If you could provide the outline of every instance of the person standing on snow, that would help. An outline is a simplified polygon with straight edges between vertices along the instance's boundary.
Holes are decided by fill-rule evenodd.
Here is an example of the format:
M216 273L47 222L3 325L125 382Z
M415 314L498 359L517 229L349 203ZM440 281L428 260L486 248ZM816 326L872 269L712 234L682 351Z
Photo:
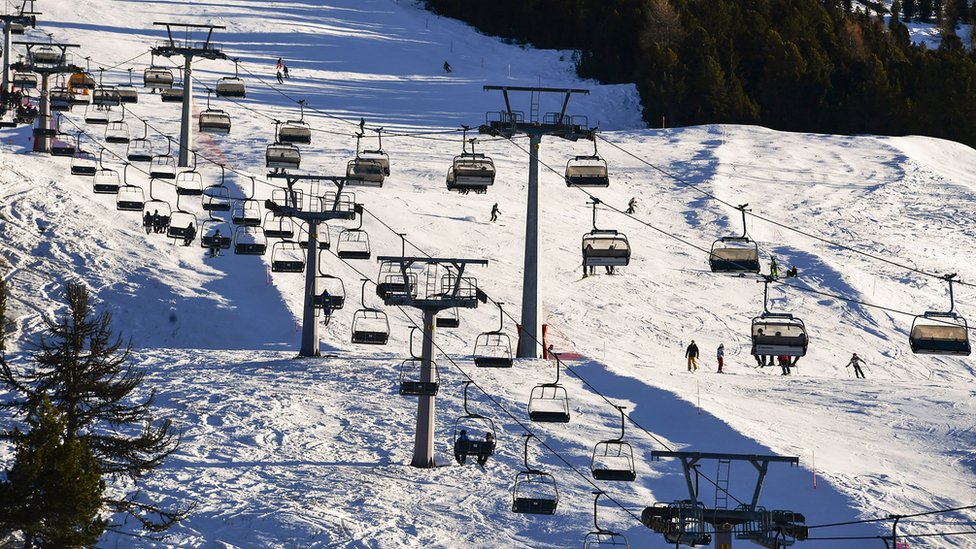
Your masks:
M861 368L861 364L863 363L863 359L859 357L856 353L853 353L851 360L845 368L853 366L856 378L866 378Z
M720 343L717 349L717 356L718 368L717 373L724 373L723 369L724 363L724 344Z
M779 279L778 266L775 257L771 257L770 264L770 277L774 279Z
M697 370L697 359L699 355L699 350L694 340L692 340L686 350L685 356L687 359L687 366L689 371Z
M628 203L628 207L626 211L627 214L634 214L636 210L637 200L636 202L636 197L632 197Z
M500 214L500 211L497 203L494 203L494 204L491 211L491 217L490 221L495 222Z

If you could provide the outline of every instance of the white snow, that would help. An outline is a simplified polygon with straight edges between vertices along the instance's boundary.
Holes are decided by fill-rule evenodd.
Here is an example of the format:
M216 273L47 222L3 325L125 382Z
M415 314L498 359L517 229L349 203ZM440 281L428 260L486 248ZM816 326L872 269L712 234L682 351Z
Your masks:
M772 464L759 504L802 512L810 526L976 504L973 360L912 355L906 338L913 317L773 285L770 307L802 316L811 334L810 350L793 378L754 366L748 350L749 320L762 310L762 286L753 279L712 275L705 252L603 208L596 224L626 232L634 249L632 264L615 275L580 279L580 238L592 225L586 194L565 186L559 173L569 157L592 152L591 144L547 138L540 149L542 186L541 296L551 344L580 358L561 378L570 395L573 418L568 425L530 424L524 409L532 386L552 380L554 369L544 360L520 361L510 370L475 369L470 356L476 334L497 328L497 309L490 305L463 312L460 329L439 331L438 469L410 468L416 401L397 395L398 365L407 355L409 328L420 315L391 308L392 342L379 350L349 344L350 318L359 301L360 273L375 277L376 261L342 262L326 252L325 266L344 281L349 303L322 329L323 359L297 359L303 276L269 273L270 257L226 256L210 261L198 245L186 248L141 230L139 215L115 211L114 196L91 194L91 179L68 175L68 160L29 153L28 128L0 133L0 222L13 328L11 356L20 364L39 335L41 314L55 314L65 280L84 280L114 317L116 330L133 341L135 361L149 374L145 390L157 389L161 415L172 418L184 433L181 449L143 483L147 495L171 503L194 503L194 514L158 542L107 533L101 547L576 547L593 527L588 465L594 443L617 435L619 415L593 388L628 411L627 437L639 455L636 483L596 483L636 517L650 504L688 498L679 464L649 459L653 449L798 455L800 468ZM154 21L193 21L227 25L215 37L241 64L249 96L239 104L211 99L234 117L229 136L196 136L199 154L259 176L255 199L271 197L262 162L274 119L298 119L297 99L307 99L305 118L317 131L303 151L302 173L338 174L354 154L358 122L411 136L383 135L393 172L382 189L356 189L374 254L400 254L400 231L423 253L489 259L488 267L471 268L482 289L519 318L528 141L479 138L477 150L492 156L500 174L488 194L460 196L444 189L444 175L460 147L459 125L476 126L504 105L500 93L482 91L482 85L584 87L592 94L573 97L568 110L602 129L599 151L610 163L612 185L593 193L620 210L636 195L639 219L703 249L720 236L741 233L739 213L687 187L687 183L786 225L926 272L957 272L964 282L976 282L973 261L976 150L930 137L814 136L739 125L643 130L635 88L578 81L568 52L533 50L505 44L402 1L170 2L46 2L39 23L58 40L82 44L75 59L91 55L93 68L124 63L162 36ZM747 230L782 266L797 265L802 287L912 313L948 307L945 283L752 218ZM500 446L486 468L456 466L449 453L453 420L462 414L460 367L504 409L472 386L470 408L495 420ZM533 440L529 463L556 475L560 508L552 518L512 514L511 481L522 465L522 423L573 467ZM600 506L600 525L625 533L633 547L667 547L663 539L604 498ZM145 92L131 113L177 136L179 108ZM968 530L975 513L961 512L901 522L901 534ZM203 60L193 68L198 109L204 108L203 86L233 72L233 63ZM890 522L811 530L811 537L889 535ZM752 465L734 467L731 494L747 502L755 485ZM972 537L910 538L914 547L969 547ZM105 75L105 81L123 82L149 65L148 54ZM703 351L698 373L685 372L684 347L694 337ZM866 358L868 380L854 380L844 366L854 350ZM956 286L956 311L973 316L973 288ZM870 547L881 541L809 541L801 547ZM714 374L714 349L724 342L730 375ZM272 86L278 56L290 67L291 80ZM199 166L208 184L218 182L220 170L202 159ZM75 111L64 124L101 135ZM702 479L701 498L710 507L716 490ZM168 185L154 189L175 207L175 191ZM246 177L227 176L242 193L250 192ZM130 168L130 180L149 190L146 176ZM494 202L503 211L498 223L487 222ZM529 112L527 98L513 94L514 107ZM702 475L715 478L715 462L704 462ZM369 285L366 305L381 305ZM551 97L541 111L559 109Z

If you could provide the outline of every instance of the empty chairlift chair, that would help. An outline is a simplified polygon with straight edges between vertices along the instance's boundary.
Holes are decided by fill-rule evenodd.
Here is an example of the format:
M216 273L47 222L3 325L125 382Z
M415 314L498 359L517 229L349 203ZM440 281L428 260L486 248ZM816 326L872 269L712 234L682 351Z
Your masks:
M107 143L116 144L128 144L130 141L130 136L128 124L122 119L118 120L110 121L106 127L104 138Z
M476 367L509 368L513 365L510 335L503 332L504 324L504 313L502 308L503 304L498 302L500 321L498 330L482 333L477 336L473 352L473 359Z
M265 213L263 225L267 238L274 238L278 239L291 240L295 238L294 222L291 217L283 216L276 217L272 211ZM302 247L299 242L296 242L300 249L307 249L307 245Z
M129 82L127 85L120 85L116 88L122 104L133 104L138 103L138 92L132 82L132 74L133 68L128 68Z
M100 150L99 159L99 167L96 171L93 178L93 192L97 194L118 194L121 184L121 180L118 172L114 170L105 167L103 163L103 158L105 150L104 147Z
M339 258L346 259L361 259L366 260L371 258L371 252L368 233L362 229L362 217L360 214L359 219L359 225L354 228L348 228L341 231L338 236L336 242L336 254Z
M595 496L594 505L594 524L595 530L590 532L585 536L584 541L583 549L605 549L610 548L625 549L629 549L629 544L625 536L619 533L608 530L599 526L597 519L598 499L605 492L597 490L592 492Z
M235 65L235 75L232 77L223 77L218 80L215 87L217 97L244 98L246 95L246 85L244 80L239 77L238 64L239 60L235 58L233 61Z
M203 133L211 133L226 134L230 132L231 128L231 119L229 114L223 110L210 108L210 91L208 90L206 109L200 113L198 119L199 131Z
M760 273L760 266L758 248L758 244L748 237L746 229L746 213L748 204L743 204L736 207L742 214L743 232L741 236L727 236L715 241L712 246L709 257L709 264L712 272L729 273Z
M92 104L87 106L85 111L84 118L85 123L93 125L105 125L109 124L110 112L107 107L97 106Z
M471 413L468 408L468 388L472 381L466 381L464 387L464 415L458 417L455 421L453 431L453 446L455 458L459 461L470 456L483 460L494 454L497 443L497 434L494 423L491 419L482 415ZM462 433L467 436L462 438Z
M395 295L404 295L416 291L417 285L417 281L416 274L408 271L405 276L400 262L384 261L380 263L379 272L377 278L376 293L379 298L385 301Z
M72 105L71 101L72 95L66 86L56 86L51 91L49 97L49 104L52 112L66 112L71 110Z
M593 205L593 229L583 236L581 244L584 272L588 272L592 268L603 266L609 268L628 266L631 256L631 248L626 235L615 230L597 229L596 224L597 205L601 202L594 197L591 201Z
M355 344L384 345L389 341L390 329L387 314L377 309L370 308L365 305L365 286L369 279L363 279L361 303L362 307L353 314L351 342Z
M967 356L971 354L971 346L968 336L968 327L966 319L954 312L954 299L952 287L953 279L957 274L951 274L943 277L949 284L950 308L945 312L929 311L918 316L914 319L910 335L910 345L913 353L920 354L959 356Z
M286 142L281 141L280 133L280 129L276 131L276 139L274 143L268 145L266 149L266 167L272 169L276 172L292 169L299 169L301 161L301 153L297 146Z
M153 156L150 162L149 173L150 178L155 178L167 180L172 180L176 178L177 170L177 163L176 158L171 155L172 142L172 138L167 137L167 152L164 154L158 154Z
M202 206L205 211L210 212L226 212L231 210L231 201L229 188L225 184L226 168L220 164L221 172L220 182L215 185L211 185L205 188L202 197Z
M751 354L755 356L771 355L776 356L801 357L806 354L808 346L808 335L803 321L788 313L772 313L767 309L768 295L768 286L771 280L768 276L764 282L764 312L753 319L751 328L752 350Z
M382 150L374 151L372 156L360 152L359 144L363 134L356 134L357 144L356 157L348 162L346 173L347 180L346 184L351 186L382 187L384 181L389 168L389 159Z
M189 170L180 172L176 175L174 184L177 195L182 196L200 196L203 194L204 186L202 175L196 171L196 154L194 151L193 155L194 163L194 167Z
M435 319L435 324L437 328L452 329L457 329L460 325L460 320L458 308L452 308L438 313Z
M528 413L531 420L537 422L566 423L570 421L570 411L567 390L558 383L561 363L556 353L550 352L555 358L556 378L554 382L536 385L531 391L528 406Z
M315 240L318 250L331 250L331 245L330 228L328 224L320 221ZM292 223L297 224L297 231L299 236L298 240L303 249L308 249L309 241L308 224L299 220Z
M168 68L154 65L151 60L151 66L147 68L143 72L144 82L144 87L154 89L168 89L172 87L174 83L174 76L172 71Z
M76 146L69 135L59 131L56 136L52 139L50 147L50 153L52 156L65 157L73 157L76 150Z
M512 512L526 514L540 514L551 515L555 513L559 502L558 489L554 477L550 474L528 466L528 443L533 434L526 434L523 461L524 469L516 474L512 491L513 495Z
M281 240L272 245L271 262L271 266L272 272L285 273L301 273L305 270L306 261L305 254L297 242L288 240Z
M399 394L406 396L436 396L439 388L439 380L436 366L436 362L432 362L429 369L425 368L421 357L416 356L413 351L413 333L419 329L413 326L410 336L410 352L411 358L401 361L399 377Z
M599 442L595 445L591 460L591 473L595 479L609 481L634 481L636 477L633 450L632 446L624 440L625 430L625 422L624 407L616 406L621 415L621 432L619 437Z
M284 144L311 144L311 130L308 124L304 120L304 100L298 101L301 111L301 115L299 120L289 120L279 125L276 130L277 137L276 142Z
M594 151L593 155L577 156L568 161L565 170L565 179L567 186L574 187L609 187L609 179L607 162L597 154L596 138L593 136Z
M256 200L250 199L244 199L236 203L232 209L231 220L234 225L241 226L261 226L262 219L261 214L260 205Z
M119 189L116 199L116 210L123 211L142 212L145 201L145 196L142 188L128 183L127 176L129 164L127 162L123 169L123 184Z
M139 138L130 139L126 152L126 157L129 162L151 162L154 155L153 147L151 142L148 138L148 124L144 121L144 129L143 136Z
M453 162L447 173L446 184L448 190L466 194L473 191L477 194L487 193L487 188L494 183L496 172L492 159L486 155L474 152L475 139L465 140L467 127L465 127L465 135L462 140L462 154L454 157ZM467 152L466 145L470 141L472 148L472 152Z
M37 75L31 72L21 71L13 72L13 76L11 81L13 86L22 90L36 89L38 84L38 79Z
M240 226L235 230L233 246L235 255L265 255L267 248L267 240L261 226Z
M94 154L83 150L76 145L76 150L71 162L70 169L71 175L94 176L97 170L97 159Z

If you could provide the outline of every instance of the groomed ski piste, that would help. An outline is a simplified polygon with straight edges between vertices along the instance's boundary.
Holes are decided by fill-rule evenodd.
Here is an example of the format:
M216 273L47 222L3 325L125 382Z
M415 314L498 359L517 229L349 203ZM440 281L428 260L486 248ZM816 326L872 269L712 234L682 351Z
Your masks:
M382 127L392 173L381 189L355 189L374 255L399 255L404 232L409 253L489 259L488 267L470 268L484 292L506 305L505 329L515 341L521 288L528 140L478 136L477 150L492 156L499 176L486 195L447 192L444 175L461 148L460 125L476 127L504 105L500 93L482 91L483 84L588 88L590 96L573 96L568 109L601 129L598 147L610 166L611 186L590 192L619 211L635 196L639 207L632 218L602 207L596 224L625 232L633 249L632 263L615 274L581 278L580 239L592 226L587 193L566 186L561 174L568 157L592 153L592 143L546 138L541 145L541 302L553 349L573 356L559 380L569 393L573 420L567 424L531 423L525 409L532 386L553 380L553 362L525 359L505 370L475 369L470 356L476 335L498 328L498 310L491 303L462 313L460 328L438 331L437 469L410 467L417 399L397 395L398 366L407 356L410 327L421 322L417 312L388 307L392 336L386 347L352 346L349 333L363 275L375 279L378 263L323 255L326 269L344 281L348 305L320 330L324 359L297 359L304 276L269 272L270 255L205 258L206 250L142 231L140 214L115 211L115 196L92 194L91 178L69 175L69 160L31 152L29 127L0 132L0 239L9 293L11 359L20 364L40 335L41 315L57 314L65 281L84 281L134 348L134 361L149 374L143 391L157 390L160 416L171 418L182 432L182 447L141 484L146 497L167 505L193 504L193 514L158 541L108 532L99 547L448 547L578 547L593 528L593 489L602 488L599 525L624 534L635 549L672 546L637 520L645 506L689 497L677 460L651 461L651 450L672 450L797 456L801 465L771 464L759 503L765 508L797 511L812 527L976 504L976 392L972 359L912 355L907 342L913 314L948 308L946 283L902 266L976 282L973 260L976 150L933 138L811 135L740 126L643 129L635 89L578 80L570 52L542 51L503 43L403 0L160 2L44 1L34 37L80 44L74 55L106 69L105 83L124 83L149 65L148 48L163 35L154 20L225 25L214 37L240 65L249 90L244 100L210 99L233 117L233 130L226 136L196 135L199 165L208 185L219 181L218 161L234 168L227 181L242 197L251 191L246 174L257 175L256 200L270 198L263 157L276 120L299 119L298 99L306 100L305 119L316 131L302 151L301 173L343 175L362 117L367 129ZM757 367L749 353L749 324L764 308L758 278L712 274L705 252L716 238L741 233L740 213L699 190L783 225L750 218L747 232L761 244L764 270L771 254L800 277L770 287L770 309L799 315L810 333L810 348L792 377ZM456 465L451 454L452 431L470 375L470 410L495 420L499 447L485 468ZM512 480L522 468L525 428L538 437L530 444L530 465L555 475L560 493L553 517L512 514ZM636 482L593 481L588 469L593 444L617 436L620 419L611 403L628 407L627 439L638 454ZM974 537L932 535L972 530L973 510L903 520L898 533L914 547L972 547ZM823 538L891 535L890 520L817 528L798 547L881 547L881 539L831 540ZM180 108L141 88L139 103L128 108L133 135L141 134L139 119L176 138ZM205 87L235 71L232 62L199 60L194 64L196 111L205 108ZM732 467L729 507L751 499L757 474L751 465L739 462ZM710 508L715 502L715 461L702 461L699 498ZM976 318L973 286L956 285L956 311ZM101 142L103 127L86 125L81 110L66 115L61 129L79 128ZM687 373L682 353L692 338L703 351L697 373ZM853 351L865 358L867 379L855 380L846 365ZM715 373L715 348L725 343L728 374ZM177 203L173 185L154 185L155 198ZM278 86L273 69L282 56L291 76ZM146 174L130 167L129 179L149 192ZM369 284L365 305L383 306ZM514 108L529 111L527 98L513 94ZM330 223L332 241L350 223ZM487 219L493 203L503 212L495 224ZM106 165L121 170L121 161L106 153ZM158 149L166 140L149 130ZM205 219L198 201L188 208ZM107 147L123 157L125 145Z

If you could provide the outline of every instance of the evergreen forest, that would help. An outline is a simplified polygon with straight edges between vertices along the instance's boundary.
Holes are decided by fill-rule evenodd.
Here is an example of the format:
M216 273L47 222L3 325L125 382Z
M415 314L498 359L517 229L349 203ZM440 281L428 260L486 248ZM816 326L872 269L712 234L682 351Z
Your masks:
M960 24L969 23L973 16L972 0L896 0L889 8L881 3L844 0L495 0L486 3L467 0L426 0L428 7L438 13L466 21L483 32L538 47L575 50L578 74L606 83L636 82L642 100L644 120L652 127L724 123L757 124L781 130L824 133L901 135L914 134L946 138L976 146L976 53L955 34ZM937 51L911 43L904 21L938 24L943 41Z

